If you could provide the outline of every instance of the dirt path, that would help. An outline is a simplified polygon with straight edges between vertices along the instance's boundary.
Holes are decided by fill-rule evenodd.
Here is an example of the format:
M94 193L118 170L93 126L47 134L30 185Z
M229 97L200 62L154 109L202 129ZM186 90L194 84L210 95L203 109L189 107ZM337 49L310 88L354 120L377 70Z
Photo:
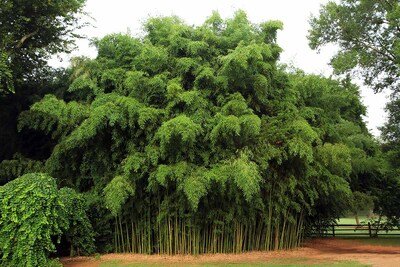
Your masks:
M316 259L340 261L338 260L351 260L356 261L374 266L400 266L400 247L395 247L371 245L367 245L356 241L339 239L319 239L313 241L307 242L303 248L298 251L304 252L304 257Z
M120 261L126 264L132 264L137 263L146 264L184 266L206 263L259 263L282 259L304 259L301 263L329 263L347 260L356 261L374 266L400 266L400 247L393 247L370 245L366 245L355 241L339 239L319 239L306 242L302 248L291 251L267 252L252 252L240 254L212 254L196 256L180 255L174 256L152 255L124 254L112 254L102 255L100 260L86 257L70 258L63 258L62 261L65 266L72 267L98 267L101 263L109 261Z

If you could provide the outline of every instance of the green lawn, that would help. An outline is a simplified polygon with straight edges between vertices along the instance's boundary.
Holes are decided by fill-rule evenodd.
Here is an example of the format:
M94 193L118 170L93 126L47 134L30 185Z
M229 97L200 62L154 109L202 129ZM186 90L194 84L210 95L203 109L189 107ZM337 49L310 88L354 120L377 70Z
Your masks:
M185 264L185 263L176 264L158 265L153 263L145 264L125 264L120 261L113 261L104 263L99 266L102 267L146 267L153 266L157 267L166 266L172 267L177 266L186 266L195 267L199 266L204 267L223 267L227 266L234 267L257 267L276 266L299 267L313 266L316 267L322 266L325 267L329 266L342 267L354 267L371 266L354 261L349 261L333 262L313 264L311 259L303 258L288 258L286 259L272 260L266 263L206 263L202 264L190 263Z
M356 224L356 221L354 215L353 217L349 217L343 218L338 219L337 222L339 224ZM367 222L368 220L366 216L359 216L360 223L361 222Z
M375 245L387 246L391 246L400 247L400 237L386 237L370 238L366 237L368 238L354 238L354 240L356 240L364 244Z
M364 237L369 238L368 234L370 234L366 225L362 228L356 229L352 229L349 227L344 226L342 227L335 227L335 235L340 237L349 238L360 238ZM394 244L397 244L400 237L395 235L399 234L400 236L400 230L392 230L387 233L383 230L378 233L378 234L380 238L391 238L395 239ZM354 216L352 217L341 218L336 222L339 224L356 224L356 221ZM365 216L359 216L360 223L363 224L367 224L368 220L369 219ZM385 242L388 244L392 244L391 243L390 241L385 241L383 244L387 244ZM349 234L348 236L340 235L342 234ZM373 240L370 244L375 244ZM389 235L393 234L393 236ZM332 233L331 230L330 233ZM380 241L375 241L378 242Z

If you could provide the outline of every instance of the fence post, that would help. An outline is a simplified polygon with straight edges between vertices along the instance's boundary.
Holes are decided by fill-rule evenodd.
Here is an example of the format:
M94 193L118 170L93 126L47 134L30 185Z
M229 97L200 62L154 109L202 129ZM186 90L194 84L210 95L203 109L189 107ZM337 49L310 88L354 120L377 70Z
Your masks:
M369 238L370 237L372 237L371 226L370 222L368 222Z
M333 237L335 237L335 225L332 225L332 229Z

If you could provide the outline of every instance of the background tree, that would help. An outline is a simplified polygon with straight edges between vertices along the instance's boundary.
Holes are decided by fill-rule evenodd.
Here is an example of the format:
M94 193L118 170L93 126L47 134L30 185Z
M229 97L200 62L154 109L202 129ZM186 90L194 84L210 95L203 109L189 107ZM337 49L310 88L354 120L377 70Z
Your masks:
M0 10L0 137L0 162L7 159L6 165L14 165L14 175L3 173L0 184L3 184L12 177L16 178L21 174L21 170L28 168L32 171L39 171L39 169L32 169L32 166L38 166L37 162L30 162L30 160L41 160L49 155L52 146L47 137L37 133L26 131L20 134L17 130L17 118L22 111L28 109L30 105L42 98L47 93L52 93L60 96L67 88L69 76L64 70L54 70L47 65L47 61L51 55L61 52L70 52L74 47L74 42L79 36L76 31L87 24L82 21L84 0L27 1L17 0L7 0L2 2ZM20 159L24 159L20 165Z
M356 191L354 192L353 193L353 200L351 209L355 216L356 222L356 224L360 225L359 214L361 211L372 210L373 208L373 198L369 195Z
M80 36L75 31L83 26L81 22L82 8L86 0L75 0L35 1L7 0L2 3L0 11L0 69L2 70L0 75L0 94L14 92L15 88L27 80L38 79L37 72L44 67L49 56L61 52L69 52L73 46L75 38Z
M384 89L390 89L392 93L392 100L387 105L386 110L390 118L381 129L383 142L382 147L385 154L381 154L374 144L359 137L353 140L358 147L362 145L366 153L357 159L356 164L353 169L352 187L354 191L361 191L375 197L375 212L381 216L387 216L389 221L395 221L388 218L397 218L394 212L396 206L390 207L390 203L395 204L395 199L390 200L386 197L396 195L391 191L400 189L398 174L399 137L398 110L399 104L398 95L399 91L400 19L400 3L394 0L383 1L361 0L343 0L338 3L330 2L321 8L319 15L310 19L311 29L308 36L311 48L318 49L327 44L336 44L339 48L339 52L332 58L331 63L336 74L355 74L362 78L367 86L371 87L376 93ZM390 223L394 226L399 223Z
M340 51L332 58L331 63L336 73L340 74L345 73L358 74L363 79L365 84L371 87L376 93L386 88L390 88L394 93L398 93L399 74L400 32L400 6L398 1L394 0L377 1L371 0L342 0L340 3L330 2L321 8L319 15L310 19L311 29L308 36L311 48L318 49L329 43L338 45Z

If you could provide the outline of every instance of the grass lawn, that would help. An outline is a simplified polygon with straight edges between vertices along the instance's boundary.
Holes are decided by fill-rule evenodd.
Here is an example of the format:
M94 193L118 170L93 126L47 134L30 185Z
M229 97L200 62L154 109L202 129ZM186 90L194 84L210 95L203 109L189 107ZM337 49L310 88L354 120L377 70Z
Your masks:
M356 224L356 221L354 216L352 217L347 217L338 219L337 222L339 224ZM367 223L368 221L368 220L367 216L359 216L359 219L360 223Z
M354 238L354 240L356 240L364 244L373 245L389 246L400 247L400 237L386 237L370 238L366 237L368 238Z
M350 238L360 238L360 241L364 237L369 238L369 233L367 224L369 219L365 216L359 216L360 223L365 225L361 228L355 229L351 229L351 227L344 226L340 227L335 227L335 234L337 237ZM400 230L392 230L388 232L382 230L378 233L378 237L386 239L393 238L393 241L383 241L381 245L389 244L387 245L398 244L400 237ZM337 222L339 224L356 224L355 217L348 217L344 218L340 218ZM371 241L370 245L371 244L375 244L379 245L380 240ZM377 241L379 243L373 243Z
M294 267L301 267L312 266L316 267L321 266L325 267L329 266L342 267L353 267L371 266L354 261L347 261L324 263L313 263L312 259L304 258L289 258L287 259L277 259L262 263L205 263L201 264L191 263L184 264L184 263L179 264L175 264L159 265L153 263L147 264L127 264L120 261L113 261L104 263L99 266L102 267L146 267L153 266L157 267L166 266L170 267L179 266L184 266L195 267L199 266L204 267L251 267L281 266Z

